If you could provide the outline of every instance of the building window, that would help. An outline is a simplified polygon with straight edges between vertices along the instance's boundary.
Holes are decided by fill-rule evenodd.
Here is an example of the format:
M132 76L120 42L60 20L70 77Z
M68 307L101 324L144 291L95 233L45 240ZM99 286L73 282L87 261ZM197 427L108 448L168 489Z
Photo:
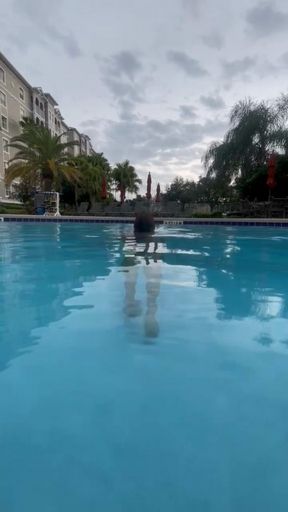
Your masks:
M1 118L2 129L7 131L8 129L8 122L7 117L6 117L2 115Z
M21 87L19 87L19 96L22 101L24 101L25 98L24 93L24 89Z
M0 105L4 106L5 108L7 104L7 102L6 96L1 90L0 92Z
M36 117L36 124L39 125L40 121L38 117Z
M43 128L44 126L44 122L42 120L40 123Z
M9 153L9 146L8 148L9 141L7 139L3 138L2 139L3 150L5 153Z
M5 73L4 69L0 67L0 81L4 83L5 83Z
M40 110L43 111L43 104L44 103L40 102Z
M23 121L25 117L25 112L23 108L20 108L20 121Z
M4 106L5 108L7 104L7 99L5 94L1 91L0 92L0 105Z
M36 96L35 102L36 106L39 106L39 101L37 97Z

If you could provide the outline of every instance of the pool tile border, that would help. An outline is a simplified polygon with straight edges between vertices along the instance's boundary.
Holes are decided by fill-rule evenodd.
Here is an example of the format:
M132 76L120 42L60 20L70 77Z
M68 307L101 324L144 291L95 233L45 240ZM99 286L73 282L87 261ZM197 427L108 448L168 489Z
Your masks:
M191 225L192 226L234 226L267 227L277 227L288 228L288 219L245 219L204 219L191 219L159 218L155 220L157 224L163 224L176 227L182 225L187 226ZM84 216L78 217L76 216L46 217L27 215L9 215L5 214L0 216L0 221L7 222L58 223L75 223L126 224L131 224L135 220L131 217L122 218L120 217L92 217Z

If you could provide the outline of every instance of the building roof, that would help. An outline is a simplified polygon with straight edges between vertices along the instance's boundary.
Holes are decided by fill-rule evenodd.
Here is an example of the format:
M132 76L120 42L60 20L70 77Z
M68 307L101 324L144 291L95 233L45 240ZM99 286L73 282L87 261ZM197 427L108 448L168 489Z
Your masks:
M3 54L3 53L0 52L0 61L1 61L17 76L26 86L27 87L31 89L32 88L30 84L27 81L17 70Z
M69 129L68 125L65 123L64 119L62 119L62 123L63 129L67 132Z
M59 108L55 108L55 112L54 112L56 116L62 120L60 121L64 121L64 118L61 113Z
M75 131L79 136L80 138L81 135L79 131L75 128L74 127L70 127L69 126L68 131Z
M88 134L82 133L81 132L81 137L83 137L87 140L91 141L91 140L90 136L86 135Z
M58 104L55 99L54 99L50 93L45 92L45 95L49 101L53 104L54 107L58 106Z

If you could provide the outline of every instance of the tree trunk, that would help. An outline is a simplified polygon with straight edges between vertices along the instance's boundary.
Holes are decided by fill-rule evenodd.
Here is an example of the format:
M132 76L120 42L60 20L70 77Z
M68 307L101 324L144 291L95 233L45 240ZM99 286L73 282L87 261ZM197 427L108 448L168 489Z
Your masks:
M53 183L51 179L45 178L42 181L42 187L44 192L51 192L52 188L52 183Z
M126 188L122 185L121 184L120 193L120 199L121 205L124 203L126 195Z

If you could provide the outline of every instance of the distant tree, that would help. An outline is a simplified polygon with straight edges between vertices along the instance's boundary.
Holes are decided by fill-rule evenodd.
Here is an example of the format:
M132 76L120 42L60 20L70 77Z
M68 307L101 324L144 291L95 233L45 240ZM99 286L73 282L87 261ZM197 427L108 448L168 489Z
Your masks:
M120 191L121 199L122 203L125 199L127 191L132 194L136 194L139 190L139 185L143 182L138 176L135 169L128 160L127 160L122 163L117 163L113 171L113 180L116 186L117 191Z
M187 203L207 203L214 206L221 199L231 198L234 193L234 189L227 184L222 182L212 177L207 176L205 177L200 177L198 181L196 182L189 180L185 180L180 177L176 177L169 187L167 189L164 198L169 201L178 201L181 203L183 211Z
M193 181L185 180L181 177L176 177L172 183L167 187L166 192L163 198L168 201L176 201L180 202L183 210L184 210L186 204L196 202L197 198L197 184Z
M74 165L71 165L68 149L77 143L73 142L61 142L61 138L63 134L58 136L53 136L47 128L38 125L31 120L26 120L21 123L22 133L12 138L9 145L16 150L15 156L9 161L9 165L6 174L6 183L9 184L17 178L26 179L33 181L40 186L43 191L49 191L53 188L58 190L60 185L61 179L65 178L67 181L76 182L78 178L78 172Z
M213 177L207 176L203 176L205 177L200 177L197 183L197 202L207 203L211 206L215 206L217 204L221 201L226 200L230 200L234 198L236 194L236 190L235 187L230 185L229 182L225 181Z
M32 213L34 209L34 197L36 189L39 189L39 184L35 183L35 178L30 176L20 178L18 182L14 184L13 191L17 199L23 203L28 211Z
M97 153L91 156L80 156L75 158L74 162L79 172L80 177L75 189L75 199L77 204L79 196L88 195L90 203L101 199L102 180L105 175L108 190L112 181L112 171L109 162L102 153Z

